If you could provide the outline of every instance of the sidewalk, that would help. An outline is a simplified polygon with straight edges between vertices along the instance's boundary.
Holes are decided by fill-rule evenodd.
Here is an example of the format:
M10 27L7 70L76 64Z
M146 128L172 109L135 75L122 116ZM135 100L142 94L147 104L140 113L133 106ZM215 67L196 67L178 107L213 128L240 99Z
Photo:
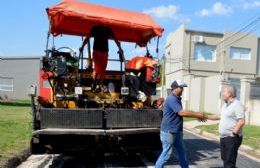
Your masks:
M219 123L219 121L210 121L210 120L204 123L205 122L200 122L196 120L192 121L190 121L184 122L184 129L189 132L200 136L204 138L209 140L213 140L219 142L220 137L217 135L201 130L195 127L199 126L208 125L213 125ZM260 151L258 151L254 149L253 148L246 145L241 145L240 150L239 148L239 153L247 157L256 161L260 162Z

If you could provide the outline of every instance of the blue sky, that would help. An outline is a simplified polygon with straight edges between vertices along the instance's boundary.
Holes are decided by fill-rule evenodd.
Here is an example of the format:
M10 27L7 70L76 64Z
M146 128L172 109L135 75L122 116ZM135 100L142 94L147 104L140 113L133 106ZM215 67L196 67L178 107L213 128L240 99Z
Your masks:
M165 30L160 43L160 57L163 53L163 47L165 44L165 39L169 32L173 31L181 25L181 24L186 23L190 29L194 29L217 32L222 32L226 30L236 30L249 22L253 17L260 16L260 0L222 0L218 1L212 0L146 0L131 0L127 1L123 0L80 0L88 2L140 12L144 12L152 16ZM39 56L44 55L44 51L46 42L46 36L48 29L48 20L46 15L45 8L49 7L59 2L59 0L25 0L21 1L13 0L9 0L1 2L0 11L0 18L1 22L0 29L0 56ZM75 49L79 48L81 41L81 37L70 37L65 36L56 39L56 46L69 46ZM145 54L144 50L128 44L129 45L123 45L126 57L131 57L135 55L140 55ZM149 48L154 49L155 42L152 42ZM112 44L112 50L116 47ZM259 31L254 32L259 34Z

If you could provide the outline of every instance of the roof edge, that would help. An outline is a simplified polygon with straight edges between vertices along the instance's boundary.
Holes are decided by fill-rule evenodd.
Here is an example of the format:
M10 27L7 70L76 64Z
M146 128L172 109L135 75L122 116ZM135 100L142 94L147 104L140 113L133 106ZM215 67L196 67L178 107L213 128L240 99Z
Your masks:
M17 57L19 56L11 57L13 56L8 57L10 56L6 57L0 56L0 60L21 60L36 59L40 59L43 57L41 56L37 57L39 56L29 57L23 57L21 56Z
M211 34L220 36L224 36L224 33L216 32L205 31L201 30L187 29L186 28L185 32L198 33L207 34Z

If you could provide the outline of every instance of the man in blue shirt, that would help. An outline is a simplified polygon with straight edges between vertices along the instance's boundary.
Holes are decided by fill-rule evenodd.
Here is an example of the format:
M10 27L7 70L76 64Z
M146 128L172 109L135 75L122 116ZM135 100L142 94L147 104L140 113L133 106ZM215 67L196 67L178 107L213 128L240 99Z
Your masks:
M161 125L161 129L160 138L162 143L162 147L163 149L156 163L155 167L158 168L162 168L170 159L173 155L173 148L175 148L179 157L179 161L182 168L189 168L187 158L185 152L183 137L183 117L192 117L197 118L202 121L207 119L207 117L202 113L195 113L187 110L183 110L181 99L182 94L183 92L183 88L188 86L185 83L178 80L175 80L171 85L172 92L170 93L165 102L163 110L163 117Z

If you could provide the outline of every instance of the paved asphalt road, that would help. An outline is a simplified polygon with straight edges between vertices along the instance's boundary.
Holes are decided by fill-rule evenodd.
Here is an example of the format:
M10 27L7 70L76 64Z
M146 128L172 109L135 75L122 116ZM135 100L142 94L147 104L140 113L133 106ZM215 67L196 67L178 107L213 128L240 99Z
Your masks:
M122 151L122 153L113 153L115 154L108 153L102 154L98 156L94 154L83 154L71 156L53 155L32 156L26 161L21 165L17 168L29 168L27 167L36 168L44 168L48 167L55 168L74 168L97 167L154 167L154 163L155 163L160 151L155 151L135 153L127 153ZM218 142L206 140L200 137L187 132L185 132L185 142L187 150L187 153L190 165L191 168L218 168L222 167L222 162L220 158L220 151ZM237 167L240 168L260 168L260 163L252 160L244 156L240 155L238 156ZM179 167L176 157L174 157L168 167Z

